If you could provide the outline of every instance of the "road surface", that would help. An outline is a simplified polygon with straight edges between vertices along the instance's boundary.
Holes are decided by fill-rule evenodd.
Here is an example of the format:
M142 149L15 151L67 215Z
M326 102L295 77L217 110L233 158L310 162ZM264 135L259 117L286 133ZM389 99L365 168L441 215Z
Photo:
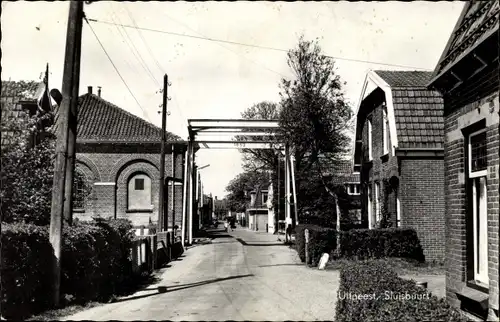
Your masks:
M184 320L191 321L202 320L271 321L300 320L308 321L319 320L333 320L338 286L338 271L322 271L306 267L301 263L295 251L277 241L276 236L239 228L231 232L216 232L211 244L199 245L188 249L180 260L171 262L171 266L160 271L160 281L128 297L122 298L116 302L92 308L64 318L70 320Z

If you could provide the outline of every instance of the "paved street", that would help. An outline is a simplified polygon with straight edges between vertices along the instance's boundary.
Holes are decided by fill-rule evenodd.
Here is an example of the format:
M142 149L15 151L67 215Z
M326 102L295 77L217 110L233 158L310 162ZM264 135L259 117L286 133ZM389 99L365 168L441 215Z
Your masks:
M113 303L99 306L65 318L69 320L238 320L334 320L336 293L338 286L338 273L307 268L301 264L295 251L277 242L276 236L248 231L239 228L232 232L218 231L211 244L196 246L187 250L181 260L172 262L170 267L163 269L160 274L160 281L133 295Z

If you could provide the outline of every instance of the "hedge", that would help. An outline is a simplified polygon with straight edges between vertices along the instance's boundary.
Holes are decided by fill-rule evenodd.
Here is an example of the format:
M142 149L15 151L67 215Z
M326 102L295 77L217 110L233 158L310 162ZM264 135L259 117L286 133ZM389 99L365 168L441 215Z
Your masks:
M342 231L340 237L340 257L360 259L394 257L410 258L422 262L426 260L416 231L412 229L402 228L386 228L384 229L357 229L346 231Z
M300 224L295 226L295 247L298 253L299 257L302 262L305 262L305 240L304 231L305 229L309 229L310 231L316 229L323 229L320 226L311 224Z
M51 245L48 238L48 232L46 228L28 224L12 224L2 223L1 234L1 315L6 318L21 319L31 314L30 312L36 313L40 312L49 306L51 273L50 268L52 264L53 254Z
M385 265L372 261L347 263L342 269L340 275L340 284L336 309L336 322L349 321L466 321L459 312L453 308L443 299L439 299L420 287L416 286L415 282L399 278L393 270Z
M103 220L90 223L75 224L71 227L64 227L63 234L61 273L61 301L69 296L76 302L82 303L92 300L104 300L117 293L133 279L131 262L129 256L133 235L130 222L125 220ZM20 319L40 312L50 307L50 283L52 279L50 271L52 266L53 254L49 239L47 227L35 226L28 224L7 224L3 223L1 240L2 244L2 265L1 269L2 295L1 315L9 319Z
M309 241L308 245L309 261L308 265L317 266L320 260L321 256L325 253L331 254L336 248L337 242L336 240L337 234L336 230L329 228L313 228L309 230Z
M127 220L100 220L90 224L85 223L66 228L64 232L64 242L62 258L62 265L61 288L65 293L73 296L76 302L85 302L89 300L104 300L119 291L119 286L132 276L132 267L129 255L133 235L131 231L132 225Z

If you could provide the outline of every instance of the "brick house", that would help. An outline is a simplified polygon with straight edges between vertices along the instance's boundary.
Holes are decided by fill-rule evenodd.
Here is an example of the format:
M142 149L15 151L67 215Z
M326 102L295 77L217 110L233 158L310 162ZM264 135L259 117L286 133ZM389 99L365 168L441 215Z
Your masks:
M447 299L451 304L482 318L499 321L499 266L498 262L499 222L499 38L499 24L500 6L498 1L471 1L466 3L452 34L436 67L429 85L443 94L444 102L444 130L445 134L444 155L446 210L446 285Z
M340 223L341 229L349 229L346 225L353 226L350 228L367 228L363 225L361 203L361 196L360 173L353 171L352 162L349 160L339 160L335 165L331 166L329 172L326 176L332 185L343 189L337 189L337 194L339 201L339 206L342 212L343 208L347 213L342 215L340 218ZM342 217L346 215L350 218Z
M250 200L248 205L246 209L246 213L248 225L248 228L254 231L271 231L268 229L269 221L269 217L268 198L269 194L267 189L261 189L260 187L256 187L256 188L248 192L250 196ZM274 233L274 230L271 232ZM274 217L272 220L274 221Z
M354 170L360 172L363 218L365 222L365 227L374 228L379 226L383 218L387 218L392 227L407 227L416 229L427 260L442 262L444 258L445 240L444 199L443 128L443 99L438 91L427 90L426 86L431 76L431 72L401 71L369 71L366 77L356 115L357 119L355 135L354 160Z
M100 89L96 96L89 87L89 92L79 97L79 104L75 185L76 197L74 204L74 217L85 221L95 216L130 219L135 226L145 226L156 223L158 218L160 146L161 129L101 98ZM187 143L180 141L166 145L165 178L173 177L183 179L183 161ZM178 226L182 227L182 180L175 182L168 180L167 197L172 195L172 183L175 188L175 221ZM172 225L172 198L169 198L168 211L169 229ZM167 132L167 141L176 141L180 138ZM91 188L88 196L83 195L85 185ZM175 169L171 161L175 159Z

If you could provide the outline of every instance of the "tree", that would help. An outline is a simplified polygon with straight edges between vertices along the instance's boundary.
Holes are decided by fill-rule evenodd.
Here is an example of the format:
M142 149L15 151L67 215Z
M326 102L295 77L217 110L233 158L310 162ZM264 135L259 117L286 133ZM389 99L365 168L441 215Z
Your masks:
M230 181L225 190L229 193L226 198L228 202L228 207L231 211L242 212L246 210L250 198L247 192L254 189L258 188L267 187L269 183L268 175L264 172L250 172L246 171L238 175L237 177Z
M55 136L51 128L54 124L54 116L52 112L42 114L38 113L31 116L27 113L16 114L12 113L3 113L1 128L2 133L16 133L10 139L8 144L2 145L2 153L0 175L0 198L1 202L0 209L2 222L25 222L40 225L48 225L50 221L54 168L55 154ZM10 90L17 94L19 99L29 101L35 101L34 92L39 84L33 81L27 82L22 81L9 83ZM90 192L91 187L87 184L80 190L84 199Z
M307 200L308 190L304 186L310 187L311 181L321 182L324 190L330 195L334 202L337 198L333 187L325 179L324 175L330 167L345 157L348 152L349 140L348 132L352 126L352 112L344 96L342 89L343 83L336 72L335 63L333 59L322 54L321 48L317 40L313 41L306 41L301 35L297 48L289 50L287 62L294 74L295 80L282 79L280 96L281 96L280 130L283 137L290 146L295 156L296 162L296 184L298 192L298 198L302 204Z
M245 171L272 171L276 169L279 151L272 149L252 149L244 148L239 150L243 153L243 167ZM279 105L272 102L265 101L256 104L245 110L241 115L243 119L254 120L278 120L280 116L280 112ZM238 140L258 140L262 137L254 136L237 136ZM281 143L280 141L269 135L269 139L273 141L273 145Z
M255 172L264 171L270 173L270 179L273 185L273 194L271 197L274 209L278 209L280 205L279 199L284 186L284 159L281 153L278 149L253 149L243 148L239 150L242 154L243 169L248 172ZM276 103L267 101L263 101L252 106L245 110L241 115L243 119L256 120L279 120L281 109L280 105ZM265 138L272 142L270 147L276 147L282 144L282 139L271 135ZM260 136L237 136L237 140L251 140L258 141L263 138ZM277 223L279 218L277 217L279 212L275 210L274 227L278 227ZM255 131L263 132L260 129Z

